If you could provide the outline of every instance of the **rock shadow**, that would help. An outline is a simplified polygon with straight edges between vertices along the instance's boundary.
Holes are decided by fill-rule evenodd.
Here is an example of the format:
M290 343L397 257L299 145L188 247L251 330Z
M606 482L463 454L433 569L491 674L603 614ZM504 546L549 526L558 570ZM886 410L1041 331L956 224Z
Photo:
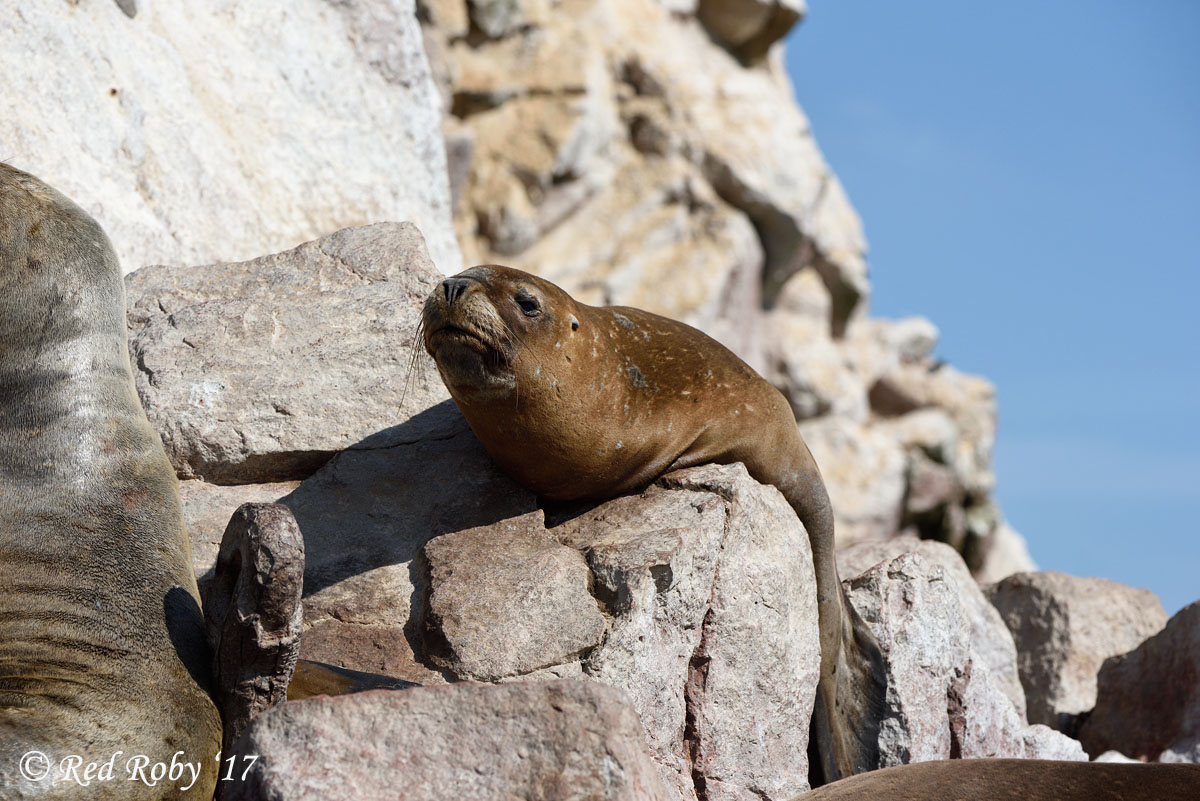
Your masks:
M305 598L351 577L385 566L410 563L428 540L445 533L489 524L537 509L536 497L500 473L452 401L447 400L397 425L372 434L338 454L288 495L278 500L292 510L303 536L306 556L304 591Z

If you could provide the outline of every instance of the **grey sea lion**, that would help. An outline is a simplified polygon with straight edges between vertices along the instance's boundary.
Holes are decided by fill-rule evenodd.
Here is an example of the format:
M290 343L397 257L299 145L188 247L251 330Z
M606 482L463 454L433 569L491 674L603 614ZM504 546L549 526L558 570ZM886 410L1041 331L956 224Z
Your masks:
M117 259L101 227L74 203L33 176L0 163L0 798L211 799L217 776L222 721L207 689L211 665L175 475L135 393L126 343L123 285ZM158 763L168 767L154 781Z
M640 310L624 307L593 307L577 302L555 284L515 269L491 265L472 268L445 280L428 296L423 313L423 342L467 422L499 466L520 483L553 500L601 499L643 488L668 471L706 463L742 462L756 480L777 486L797 514L810 536L817 583L821 664L814 723L822 777L831 780L877 767L877 722L886 682L880 647L847 600L834 561L834 522L828 493L784 396L730 351L693 327Z

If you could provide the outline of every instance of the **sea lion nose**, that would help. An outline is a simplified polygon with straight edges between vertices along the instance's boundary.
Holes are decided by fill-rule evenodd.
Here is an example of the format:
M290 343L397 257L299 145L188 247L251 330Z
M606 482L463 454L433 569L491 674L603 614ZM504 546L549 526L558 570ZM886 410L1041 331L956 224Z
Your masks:
M445 279L442 283L442 287L448 305L453 305L457 299L461 296L470 282L470 279L456 276Z

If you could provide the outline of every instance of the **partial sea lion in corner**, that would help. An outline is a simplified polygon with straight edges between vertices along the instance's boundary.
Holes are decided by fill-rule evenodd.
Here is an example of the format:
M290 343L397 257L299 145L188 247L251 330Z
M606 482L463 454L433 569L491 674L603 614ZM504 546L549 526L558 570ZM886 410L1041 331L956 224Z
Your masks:
M708 463L742 462L756 480L776 486L794 509L810 536L817 585L821 654L821 666L814 722L823 778L830 781L877 767L877 722L886 682L880 647L847 600L835 566L833 513L823 480L783 395L725 347L688 325L630 307L591 307L575 301L557 285L515 269L491 265L472 268L443 281L425 301L422 339L451 394L478 438L503 470L520 483L550 499L601 499L643 488L668 471Z
M116 255L100 226L74 203L31 175L0 163L0 799L211 799L218 772L222 722L207 689L210 661L175 474L135 392L127 349L123 285Z
M903 765L847 778L798 797L794 801L990 801L1196 801L1200 796L1200 765L1180 764L1132 764L1012 759L969 759L926 762Z

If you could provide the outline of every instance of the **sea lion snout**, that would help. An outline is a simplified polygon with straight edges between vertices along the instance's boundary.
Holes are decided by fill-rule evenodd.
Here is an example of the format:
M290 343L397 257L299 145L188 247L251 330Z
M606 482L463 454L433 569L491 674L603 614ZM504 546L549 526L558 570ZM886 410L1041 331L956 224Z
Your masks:
M461 297L473 279L460 274L446 279L442 282L441 287L447 304L451 306Z

